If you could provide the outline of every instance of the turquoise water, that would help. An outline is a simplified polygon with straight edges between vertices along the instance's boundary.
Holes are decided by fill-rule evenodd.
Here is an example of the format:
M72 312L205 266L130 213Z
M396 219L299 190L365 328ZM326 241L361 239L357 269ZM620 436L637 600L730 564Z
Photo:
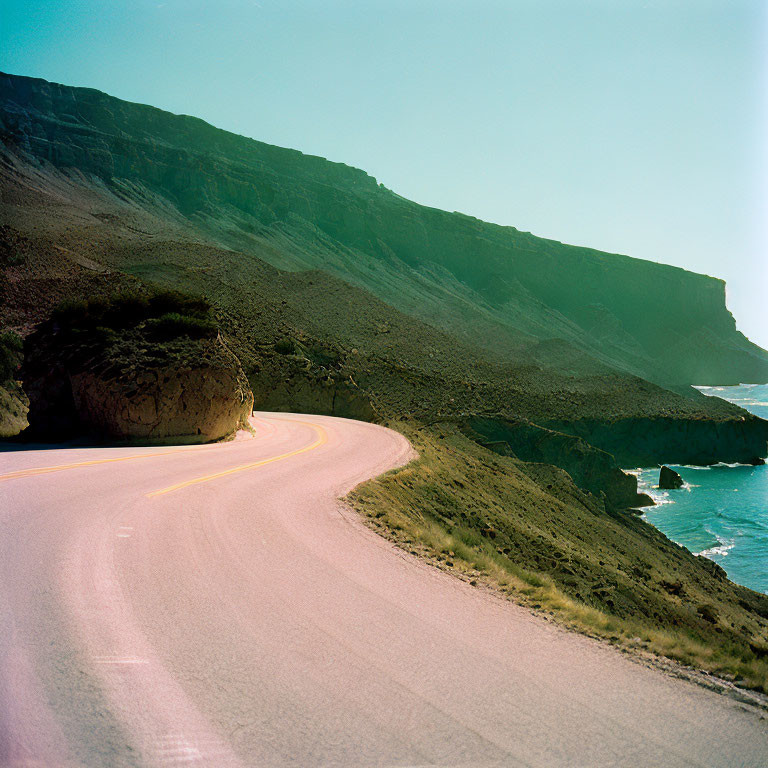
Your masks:
M644 518L676 542L715 561L725 569L730 579L758 591L768 593L768 466L720 465L708 467L670 465L684 478L685 486L678 490L662 491L657 488L659 468L632 470L638 477L640 489L653 497L658 506L646 510ZM704 394L717 396L730 401L768 420L768 385L741 385L729 387L699 387Z

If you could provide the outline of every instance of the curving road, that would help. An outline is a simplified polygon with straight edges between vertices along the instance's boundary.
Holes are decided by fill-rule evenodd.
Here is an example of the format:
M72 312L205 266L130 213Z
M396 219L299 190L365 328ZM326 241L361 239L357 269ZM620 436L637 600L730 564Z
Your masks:
M768 729L760 714L726 698L636 664L603 645L559 629L404 554L366 528L337 499L357 483L407 461L412 449L401 435L373 425L326 417L260 414L254 421L258 437L211 446L40 450L0 453L0 766L333 766L547 766L765 766L768 762Z

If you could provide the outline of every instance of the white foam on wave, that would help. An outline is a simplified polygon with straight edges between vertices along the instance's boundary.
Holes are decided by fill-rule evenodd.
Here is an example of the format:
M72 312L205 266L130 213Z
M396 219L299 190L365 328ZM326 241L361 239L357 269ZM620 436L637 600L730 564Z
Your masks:
M638 485L638 492L647 494L653 501L656 506L660 506L674 503L674 500L668 491L659 489L658 485L653 485L649 483L645 483L639 480Z
M729 551L733 549L735 545L735 541L731 540L723 540L718 537L715 538L718 538L719 544L713 547L701 551L693 554L710 558L713 556L722 556L724 557L728 555Z

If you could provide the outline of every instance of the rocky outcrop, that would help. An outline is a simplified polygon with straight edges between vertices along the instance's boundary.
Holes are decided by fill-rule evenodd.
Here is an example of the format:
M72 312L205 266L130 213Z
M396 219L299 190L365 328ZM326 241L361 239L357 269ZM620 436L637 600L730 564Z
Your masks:
M206 442L223 438L245 425L253 407L253 394L239 361L218 330L212 309L205 299L173 292L145 290L59 305L50 318L24 341L25 356L21 371L29 402L29 438L58 440L84 434L99 439L152 443Z
M680 474L665 465L663 465L660 470L658 486L661 489L677 489L683 487L683 480Z
M730 416L705 418L641 417L605 420L584 419L545 421L544 426L579 437L613 455L621 467L655 466L662 462L681 465L685 464L708 465L720 462L761 464L768 453L768 422L744 411Z
M25 387L30 400L28 437L56 440L83 434L103 439L148 443L187 443L212 441L226 437L245 424L253 408L253 394L237 359L219 340L196 342L197 351L178 361L141 361L130 363L117 369L94 365L85 371L68 359L47 360L38 353L31 354L24 367Z
M111 439L159 443L168 442L207 442L224 438L246 424L253 407L253 398L247 380L236 361L232 360L231 365L203 365L195 368L176 367L128 373L115 378L106 378L93 373L74 373L69 376L74 406L79 422L98 434Z
M506 419L485 417L473 417L463 424L464 433L482 445L496 452L513 456L525 462L538 462L554 465L563 469L569 474L577 486L599 497L603 495L610 506L616 508L631 508L654 505L649 496L637 492L637 478L621 471L611 455L590 445L583 440L569 435L542 428L530 423Z

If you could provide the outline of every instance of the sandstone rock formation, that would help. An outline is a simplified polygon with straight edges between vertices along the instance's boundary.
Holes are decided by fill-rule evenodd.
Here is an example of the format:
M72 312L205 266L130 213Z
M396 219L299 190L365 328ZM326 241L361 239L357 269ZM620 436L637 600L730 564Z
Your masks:
M48 375L36 375L28 370L25 385L30 398L29 427L35 436L56 439L83 432L100 438L155 443L185 443L213 441L226 437L245 425L253 407L253 395L238 360L219 340L204 342L198 360L154 366L127 366L118 372L106 372L98 370L68 370L66 363L49 369Z
M69 378L75 407L80 421L101 435L111 438L153 442L209 442L228 436L246 423L253 406L253 396L238 363L233 359L231 365L204 365L194 368L151 369L114 379L107 379L93 373L70 374Z
M109 301L99 299L62 306L26 340L22 375L30 403L28 432L37 439L60 439L83 434L102 439L156 443L205 442L224 438L246 424L253 407L253 394L239 361L217 329L207 301L171 292L120 295Z
M683 483L682 477L668 466L665 465L661 467L658 485L660 489L676 489L682 487Z

